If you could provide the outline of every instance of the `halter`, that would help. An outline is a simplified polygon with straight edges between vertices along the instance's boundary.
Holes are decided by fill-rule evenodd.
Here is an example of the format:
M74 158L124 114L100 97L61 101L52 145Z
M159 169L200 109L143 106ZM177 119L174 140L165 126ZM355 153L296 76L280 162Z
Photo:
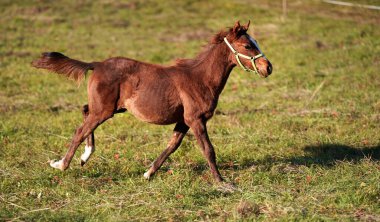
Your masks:
M255 60L261 57L265 57L266 56L262 53L261 52L259 48L260 54L257 55L252 57L253 56L248 56L240 53L236 51L228 41L226 37L225 36L224 40L227 45L231 50L234 54L239 64L242 68L244 71L249 72L253 72L257 74L259 74L255 63ZM239 57L246 58L244 59L248 59L251 61L252 65L254 68L254 70L251 69L244 66L241 62ZM255 45L258 47L256 43Z

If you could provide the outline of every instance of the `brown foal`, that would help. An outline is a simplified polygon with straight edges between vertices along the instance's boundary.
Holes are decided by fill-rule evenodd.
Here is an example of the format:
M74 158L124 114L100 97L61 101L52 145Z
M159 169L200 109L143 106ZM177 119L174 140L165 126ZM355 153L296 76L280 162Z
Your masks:
M151 123L163 125L175 123L174 133L166 148L143 176L147 178L153 175L170 155L179 147L187 131L191 128L214 176L215 180L219 182L223 180L217 167L215 153L207 132L206 123L212 117L218 101L219 96L224 87L232 69L239 64L245 69L254 69L264 78L272 73L272 65L261 52L256 41L247 34L249 23L243 26L236 22L233 28L216 34L202 52L194 59L183 59L177 60L176 64L171 66L163 66L146 63L127 58L119 57L111 58L101 62L86 63L69 58L58 52L43 53L41 57L31 63L35 67L49 70L73 79L79 81L84 78L88 70L94 70L88 81L88 104L83 107L84 122L76 131L69 148L64 158L58 161L51 161L50 166L62 170L67 169L79 145L86 140L85 151L81 157L81 165L85 164L95 149L94 131L98 126L115 114L128 110L139 119ZM245 56L240 60L237 54ZM249 56L252 60L245 58Z

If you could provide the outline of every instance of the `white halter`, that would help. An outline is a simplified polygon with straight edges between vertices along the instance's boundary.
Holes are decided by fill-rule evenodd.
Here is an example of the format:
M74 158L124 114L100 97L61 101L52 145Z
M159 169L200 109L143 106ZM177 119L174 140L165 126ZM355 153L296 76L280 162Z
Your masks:
M257 74L259 74L255 63L255 60L261 57L264 57L265 59L265 55L263 54L255 40L253 39L248 35L248 36L250 40L256 47L259 51L261 53L257 55L252 57L253 56L248 56L240 53L236 51L228 41L226 37L225 36L224 41L231 50L235 55L236 59L241 67L246 71L249 72L253 72ZM254 70L251 69L246 67L241 63L240 58L241 57L250 60L254 69Z

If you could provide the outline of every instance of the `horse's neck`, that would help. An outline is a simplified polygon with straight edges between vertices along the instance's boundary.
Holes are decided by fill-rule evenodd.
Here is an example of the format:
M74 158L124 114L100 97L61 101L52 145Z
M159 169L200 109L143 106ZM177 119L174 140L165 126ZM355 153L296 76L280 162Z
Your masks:
M216 97L218 97L222 91L226 83L232 69L235 65L230 62L228 58L229 52L227 46L222 43L214 46L208 53L209 53L207 57L194 71L197 76L202 79L204 84L211 90Z

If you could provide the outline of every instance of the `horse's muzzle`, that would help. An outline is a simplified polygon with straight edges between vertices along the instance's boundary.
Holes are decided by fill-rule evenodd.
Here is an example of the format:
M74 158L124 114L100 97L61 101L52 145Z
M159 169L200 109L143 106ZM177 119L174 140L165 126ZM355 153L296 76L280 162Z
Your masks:
M272 73L273 69L272 64L267 59L263 58L262 60L258 61L259 65L258 63L258 71L260 75L260 76L265 78L269 76Z

